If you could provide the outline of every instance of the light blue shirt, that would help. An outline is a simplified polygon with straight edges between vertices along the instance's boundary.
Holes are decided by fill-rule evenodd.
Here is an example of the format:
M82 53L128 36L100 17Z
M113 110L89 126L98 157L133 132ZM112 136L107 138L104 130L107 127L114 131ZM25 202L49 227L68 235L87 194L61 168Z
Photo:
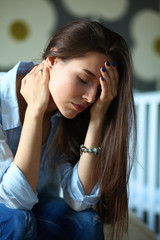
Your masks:
M65 200L74 210L78 211L86 209L97 203L99 198L99 191L96 184L89 196L85 195L77 171L77 164L72 168L71 163L65 163L60 166L51 174L48 173L47 168L47 164L42 164L46 161L52 159L52 150L46 155L47 151L55 132L56 126L61 115L60 113L54 115L51 119L51 130L47 142L42 147L42 154L39 178L38 184L36 192L33 191L25 176L13 161L18 145L22 127L20 120L18 103L16 93L16 74L26 74L37 64L33 62L20 62L12 69L6 73L0 73L0 202L13 209L21 209L30 210L38 202L41 195L47 198L49 196L59 196L60 185L63 191L63 196Z

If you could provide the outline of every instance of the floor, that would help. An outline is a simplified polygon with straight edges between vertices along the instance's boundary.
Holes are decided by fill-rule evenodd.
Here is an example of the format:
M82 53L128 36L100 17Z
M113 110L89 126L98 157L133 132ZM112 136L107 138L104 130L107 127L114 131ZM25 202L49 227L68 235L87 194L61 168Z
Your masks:
M152 231L150 231L146 225L131 211L129 211L129 232L128 237L125 235L124 234L123 240L155 240L157 239L155 235L154 235ZM110 239L109 235L110 231L110 228L107 226L105 226L104 229L105 236L105 240L109 240Z

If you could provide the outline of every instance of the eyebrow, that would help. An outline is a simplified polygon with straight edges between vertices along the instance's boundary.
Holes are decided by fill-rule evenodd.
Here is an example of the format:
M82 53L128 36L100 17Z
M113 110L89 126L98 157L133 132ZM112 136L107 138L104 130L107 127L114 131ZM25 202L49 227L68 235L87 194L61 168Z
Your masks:
M83 69L83 71L84 71L91 76L95 78L96 78L95 74L89 70L87 69Z

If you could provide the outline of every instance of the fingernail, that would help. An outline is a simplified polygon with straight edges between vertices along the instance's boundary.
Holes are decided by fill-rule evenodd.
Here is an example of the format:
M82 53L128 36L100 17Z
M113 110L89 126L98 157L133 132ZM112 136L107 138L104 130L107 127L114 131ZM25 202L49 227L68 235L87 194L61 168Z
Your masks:
M46 57L45 60L46 62Z
M102 66L102 71L105 72L105 68L103 67Z
M102 75L101 78L102 82L104 79Z
M109 66L110 66L110 64L107 60L106 62L106 65Z
M111 63L114 68L115 64L115 63L112 61Z

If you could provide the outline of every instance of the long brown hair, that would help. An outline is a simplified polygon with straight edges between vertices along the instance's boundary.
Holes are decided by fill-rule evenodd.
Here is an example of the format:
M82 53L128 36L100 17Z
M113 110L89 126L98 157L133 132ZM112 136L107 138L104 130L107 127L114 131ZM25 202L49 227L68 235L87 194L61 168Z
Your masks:
M118 94L112 102L107 112L105 124L103 127L103 133L101 149L96 166L98 177L98 182L100 187L101 195L100 199L97 205L97 210L101 218L104 223L110 223L113 227L113 236L116 224L116 239L120 239L122 235L123 231L127 231L128 209L127 186L128 181L133 159L132 150L129 144L131 139L133 150L135 146L136 132L135 110L132 90L131 61L127 45L124 39L118 34L95 21L83 20L79 20L66 25L53 35L43 55L43 59L50 56L58 57L64 60L85 56L86 53L96 51L111 57L116 63L119 74L119 83ZM53 140L54 146L54 152L56 157L57 152L63 152L65 159L75 165L79 158L79 147L84 141L89 121L89 108L73 119L67 119L62 116L57 131Z

